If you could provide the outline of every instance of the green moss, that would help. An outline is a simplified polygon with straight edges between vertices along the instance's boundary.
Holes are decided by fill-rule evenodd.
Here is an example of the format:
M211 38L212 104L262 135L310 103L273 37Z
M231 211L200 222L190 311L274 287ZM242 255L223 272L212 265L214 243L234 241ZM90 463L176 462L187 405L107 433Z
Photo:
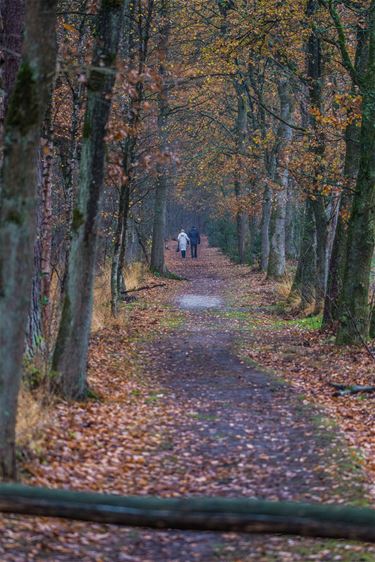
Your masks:
M31 67L27 62L23 62L20 67L17 77L13 93L10 99L6 120L6 125L9 127L18 128L22 135L26 135L30 128L34 126L39 121L39 108L37 87Z
M84 123L83 130L83 138L89 138L91 134L92 130L91 123L86 119Z
M84 223L84 217L80 210L77 208L76 207L73 211L73 215L72 226L73 231L78 231L78 230Z
M13 211L9 211L6 218L6 221L17 225L19 226L23 224L23 219L22 215L18 211L12 210Z

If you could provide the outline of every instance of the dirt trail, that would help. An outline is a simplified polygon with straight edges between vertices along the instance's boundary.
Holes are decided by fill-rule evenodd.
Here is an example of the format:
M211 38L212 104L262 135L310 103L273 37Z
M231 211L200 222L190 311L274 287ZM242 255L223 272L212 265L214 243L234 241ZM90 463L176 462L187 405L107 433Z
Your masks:
M143 375L159 390L151 399L179 415L168 420L160 418L156 430L164 435L162 441L148 450L149 459L156 458L157 465L148 476L146 485L140 476L147 466L139 469L139 474L134 474L130 491L122 483L117 485L113 476L104 474L107 484L110 477L115 491L173 496L197 494L254 497L274 499L357 503L363 495L363 479L360 473L354 477L351 456L339 432L327 424L316 407L306 405L291 387L273 376L263 373L240 359L239 348L247 345L248 333L241 324L241 311L231 306L232 280L249 274L247 269L233 265L216 250L204 245L199 260L179 260L172 248L168 251L168 266L188 280L176 284L161 297L171 308L171 316L179 315L179 325L166 334L136 344L136 352ZM46 537L40 529L32 556L27 549L27 532L18 531L17 553L4 553L0 558L5 561L52 560L56 561L161 562L221 561L225 562L325 560L340 560L356 562L375 560L369 549L363 545L348 545L327 541L290 538L190 532L159 532L116 528L109 526L57 523ZM59 533L69 539L65 547L57 548ZM44 542L44 548L37 548L38 541Z

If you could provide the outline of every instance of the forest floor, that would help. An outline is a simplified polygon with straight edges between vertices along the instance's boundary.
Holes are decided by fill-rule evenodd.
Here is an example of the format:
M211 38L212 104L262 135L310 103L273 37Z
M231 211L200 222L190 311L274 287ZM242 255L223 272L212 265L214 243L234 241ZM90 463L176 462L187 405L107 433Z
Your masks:
M319 333L315 319L297 319L280 305L275 285L264 280L264 276L244 266L234 265L216 249L203 244L198 260L180 259L171 242L167 254L168 267L187 280L148 280L165 286L138 293L137 301L124 305L120 321L93 335L90 356L90 384L100 399L77 404L55 403L51 420L42 439L23 463L23 480L28 484L125 494L170 496L203 495L242 496L284 500L373 505L374 474L373 395L334 397L329 382L369 382L374 375L374 367L365 351L337 349L329 335ZM61 562L166 562L219 561L232 562L321 561L340 560L348 562L375 561L375 546L339 541L221 533L160 531L16 516L0 518L0 560L6 562L52 561Z

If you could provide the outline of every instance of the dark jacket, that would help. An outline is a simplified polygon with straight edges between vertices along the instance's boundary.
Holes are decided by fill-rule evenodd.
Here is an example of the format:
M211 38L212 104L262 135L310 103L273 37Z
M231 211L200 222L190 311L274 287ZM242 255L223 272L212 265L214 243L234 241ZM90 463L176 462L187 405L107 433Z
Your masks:
M195 245L200 244L200 236L199 232L196 228L192 228L188 234L188 236L192 245Z

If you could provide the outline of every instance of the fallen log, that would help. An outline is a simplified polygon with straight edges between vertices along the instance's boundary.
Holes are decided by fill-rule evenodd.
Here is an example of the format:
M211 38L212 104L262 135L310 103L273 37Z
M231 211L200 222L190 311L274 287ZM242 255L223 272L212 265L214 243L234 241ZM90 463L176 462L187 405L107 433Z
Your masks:
M244 498L238 499L215 497L195 497L183 499L166 499L151 497L127 497L95 493L27 487L13 484L2 484L0 488L0 512L27 515L45 516L130 526L170 529L256 533L276 533L314 537L337 538L375 542L375 509L361 508L287 502L274 502Z
M370 393L375 392L375 386L363 385L348 385L336 383L330 383L331 386L337 389L335 395L340 396L355 394L364 392L365 393Z

